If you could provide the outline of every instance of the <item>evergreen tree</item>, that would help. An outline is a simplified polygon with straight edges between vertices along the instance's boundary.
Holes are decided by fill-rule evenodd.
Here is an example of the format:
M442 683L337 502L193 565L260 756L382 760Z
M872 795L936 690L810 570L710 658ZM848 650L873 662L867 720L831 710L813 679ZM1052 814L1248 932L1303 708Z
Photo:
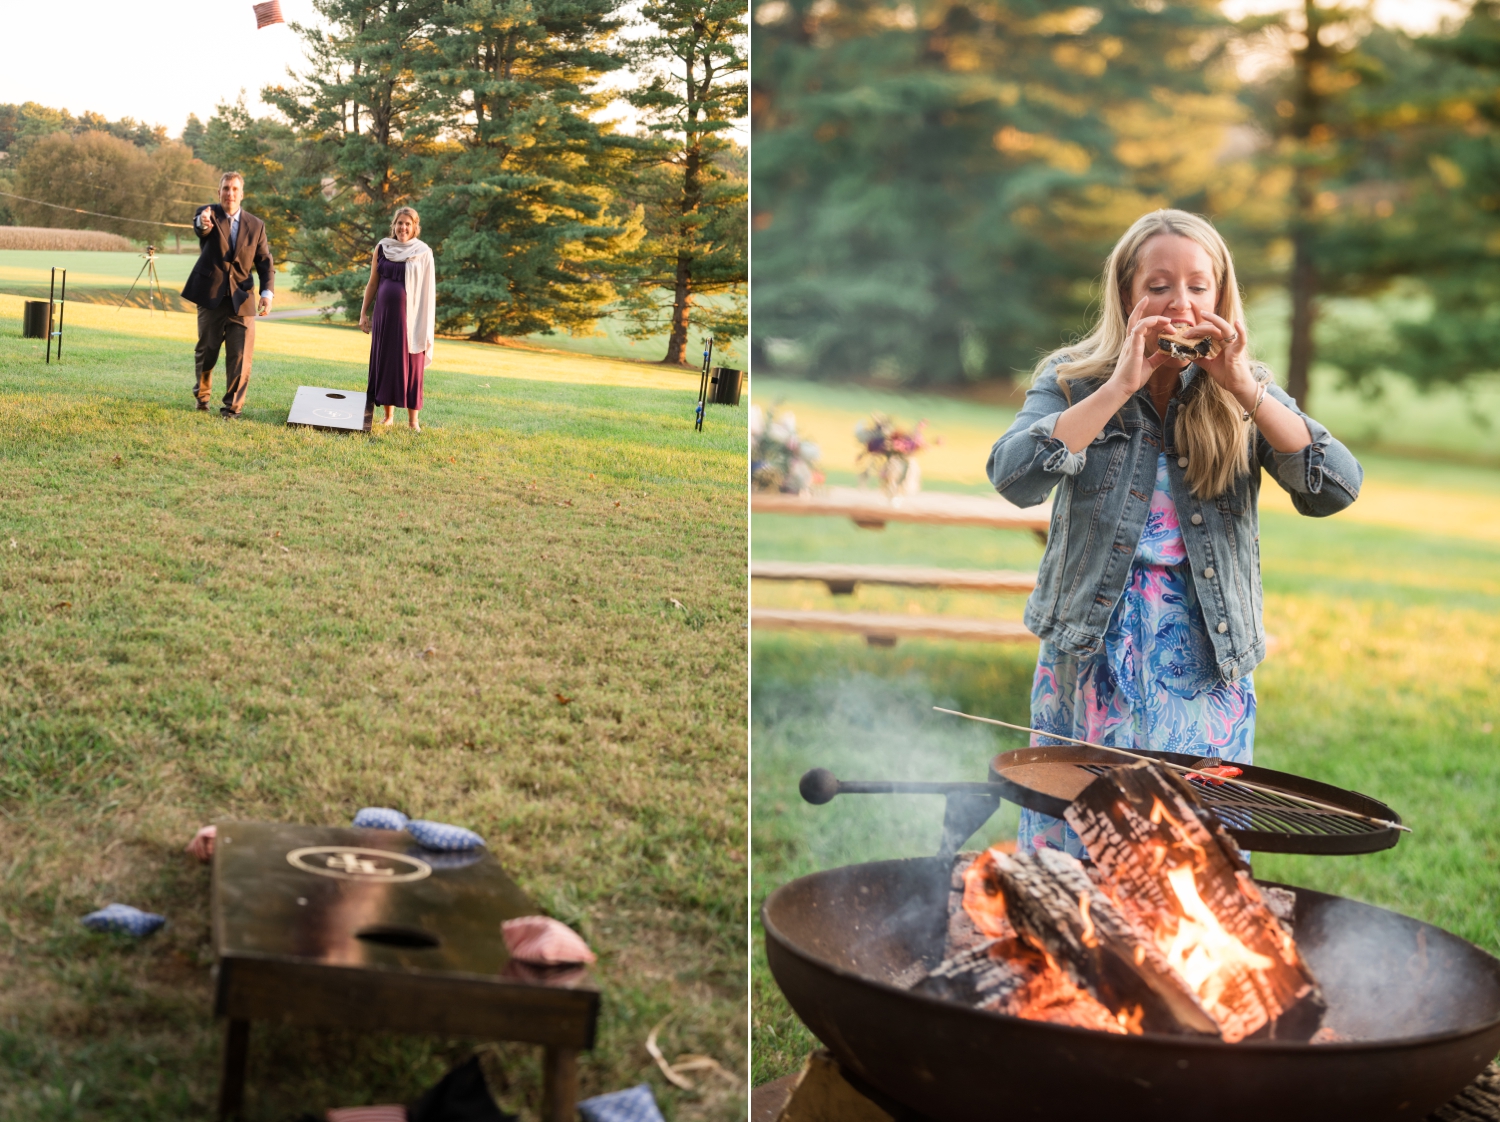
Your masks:
M1272 142L1259 160L1271 205L1230 220L1243 245L1286 246L1286 261L1252 257L1245 280L1287 284L1293 313L1287 390L1304 402L1314 360L1341 369L1349 381L1366 384L1379 370L1399 370L1420 383L1462 379L1494 365L1484 352L1499 339L1489 322L1495 296L1493 255L1485 243L1498 233L1490 189L1497 163L1484 113L1497 94L1496 76L1474 66L1466 42L1483 41L1484 11L1478 7L1460 35L1421 42L1370 21L1364 9L1307 6L1291 14L1241 26L1257 49L1283 45L1287 65L1244 91ZM1378 321L1329 297L1381 297Z
M421 129L427 122L421 111L426 94L416 75L424 52L430 50L431 20L443 11L441 0L315 0L314 6L329 29L293 27L306 41L311 67L294 85L268 88L261 96L283 114L297 136L296 150L283 163L276 186L291 231L289 250L304 291L334 294L350 320L358 316L375 243L389 232L391 217L399 206L417 204L428 186L432 145Z
M743 331L744 312L743 287L747 280L747 182L734 174L734 161L716 158L733 149L726 134L747 112L746 0L647 0L640 14L652 32L634 43L633 57L641 70L656 73L630 96L631 103L648 113L651 131L666 143L665 160L647 169L633 193L642 200L648 234L625 264L629 280L625 303L637 322L636 334L653 334L661 328L661 290L671 291L666 364L686 365L695 297L727 292L737 295L726 314L709 315L709 326L720 338Z
M206 138L206 130L201 120L194 114L190 114L184 126L182 133L182 143L191 149L195 156L202 156L201 150Z
M1168 4L1105 0L1091 7L1024 0L975 5L956 0L767 0L756 9L753 86L755 353L813 377L869 376L906 383L956 382L1021 372L1085 325L1094 280L1113 240L1141 213L1164 204L1210 212L1248 189L1242 170L1217 162L1228 131L1244 116L1233 98L1233 76L1219 61L1230 29L1209 0Z
M1301 6L1279 14L1245 20L1239 29L1259 50L1284 52L1285 64L1244 92L1272 143L1259 162L1281 185L1279 214L1250 216L1230 215L1229 223L1249 244L1285 241L1291 261L1278 269L1291 297L1290 342L1285 386L1292 397L1306 405L1320 295L1344 294L1364 288L1370 260L1377 257L1369 225L1351 229L1339 204L1348 187L1369 175L1370 127L1388 74L1381 61L1367 50L1371 33L1390 35L1371 24L1363 8L1322 6L1313 0L1303 0ZM1245 279L1254 281L1257 272L1252 259Z
M296 260L291 251L298 225L298 215L290 186L303 153L292 128L270 117L256 118L249 113L242 93L234 105L220 104L207 123L202 148L208 161L224 171L236 170L245 177L245 208L266 221L268 238L276 261ZM217 193L200 201L199 205L217 201Z
M625 61L609 41L621 25L618 0L448 0L431 34L432 62L422 73L432 132L453 145L439 152L423 219L436 238L440 313L445 330L466 330L480 340L563 329L581 331L590 328L616 294L607 275L607 263L641 237L639 222L610 215L611 185L622 177L634 145L590 119L607 99L585 89Z
M1500 369L1500 211L1500 138L1500 2L1479 0L1456 32L1419 40L1399 96L1390 97L1382 122L1386 132L1384 143L1401 157L1379 188L1386 211L1380 226L1379 288L1387 291L1390 314L1372 330L1368 323L1332 322L1322 342L1327 360L1341 368L1351 382L1367 384L1380 371L1401 373L1420 387L1460 384Z

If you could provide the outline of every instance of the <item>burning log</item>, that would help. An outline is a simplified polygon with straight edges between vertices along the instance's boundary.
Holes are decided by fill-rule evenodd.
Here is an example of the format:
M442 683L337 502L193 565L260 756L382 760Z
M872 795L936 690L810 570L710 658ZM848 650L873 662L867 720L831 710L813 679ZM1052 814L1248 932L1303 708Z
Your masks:
M1125 1025L1087 991L1079 989L1042 953L1019 938L1006 916L1003 896L986 894L983 877L974 874L990 855L969 853L956 857L950 885L947 933L943 959L935 968L916 977L911 990L992 1012L1117 1033L1129 1031Z
M1154 944L1212 1018L1226 1042L1235 1042L1263 1030L1304 1039L1315 1030L1325 1007L1318 985L1297 953L1296 944L1265 903L1236 844L1180 778L1151 763L1112 769L1084 789L1064 815L1087 847L1103 885L1128 925Z
M1065 973L1073 985L1140 1030L1218 1035L1218 1025L1152 941L1137 931L1104 892L1093 883L1078 860L1060 851L1045 849L1021 858L991 851L975 863L970 877L983 881L986 894L1002 894L1009 919L1019 934Z
M1231 1043L1255 1034L1308 1040L1317 1029L1325 1005L1316 983L1297 953L1291 930L1293 894L1256 887L1237 847L1181 779L1166 770L1147 764L1112 770L1089 786L1066 813L1095 860L1090 867L1055 849L1015 857L993 849L977 856L961 855L952 871L944 958L934 970L917 973L912 989L989 1011L1117 1033L1145 1031L1219 1036Z

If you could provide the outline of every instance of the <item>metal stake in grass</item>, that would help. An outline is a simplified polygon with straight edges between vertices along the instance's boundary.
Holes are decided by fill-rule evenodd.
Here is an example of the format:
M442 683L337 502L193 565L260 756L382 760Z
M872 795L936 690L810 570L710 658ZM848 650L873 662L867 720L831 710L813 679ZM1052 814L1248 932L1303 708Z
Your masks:
M977 722L990 724L1094 749L1129 757L1140 762L1152 762L1184 774L1197 775L1218 784L1258 791L1337 815L1354 818L1403 832L1413 832L1408 826L1363 814L1286 791L1241 779L1229 779L1183 765L1155 758L1146 754L1091 742L1029 727L934 706L935 711Z
M63 317L66 297L66 268L52 267L49 286L49 301L48 334L46 364L50 365L52 354L52 337L57 337L57 357L61 362ZM60 270L62 274L61 300L56 299L57 275ZM51 327L51 312L54 305L57 309L57 328L54 332Z

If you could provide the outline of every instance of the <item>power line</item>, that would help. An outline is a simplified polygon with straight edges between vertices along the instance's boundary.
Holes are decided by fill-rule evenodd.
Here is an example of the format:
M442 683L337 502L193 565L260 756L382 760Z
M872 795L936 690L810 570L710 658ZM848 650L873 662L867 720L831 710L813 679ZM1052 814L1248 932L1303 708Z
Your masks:
M0 191L0 196L16 199L33 204L76 213L110 219L116 221L121 221L188 229L193 229L193 225L122 217L49 203L43 201L28 198L4 191Z

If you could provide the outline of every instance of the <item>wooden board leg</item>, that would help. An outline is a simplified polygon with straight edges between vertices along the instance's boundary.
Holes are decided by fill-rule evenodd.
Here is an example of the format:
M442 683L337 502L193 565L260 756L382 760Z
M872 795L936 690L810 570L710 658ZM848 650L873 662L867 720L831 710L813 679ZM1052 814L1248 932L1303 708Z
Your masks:
M246 1020L229 1020L226 1031L217 1116L220 1122L239 1117L242 1111L249 1044L250 1022Z
M543 1122L574 1122L578 1092L578 1053L576 1049L550 1047L545 1047L544 1056Z

